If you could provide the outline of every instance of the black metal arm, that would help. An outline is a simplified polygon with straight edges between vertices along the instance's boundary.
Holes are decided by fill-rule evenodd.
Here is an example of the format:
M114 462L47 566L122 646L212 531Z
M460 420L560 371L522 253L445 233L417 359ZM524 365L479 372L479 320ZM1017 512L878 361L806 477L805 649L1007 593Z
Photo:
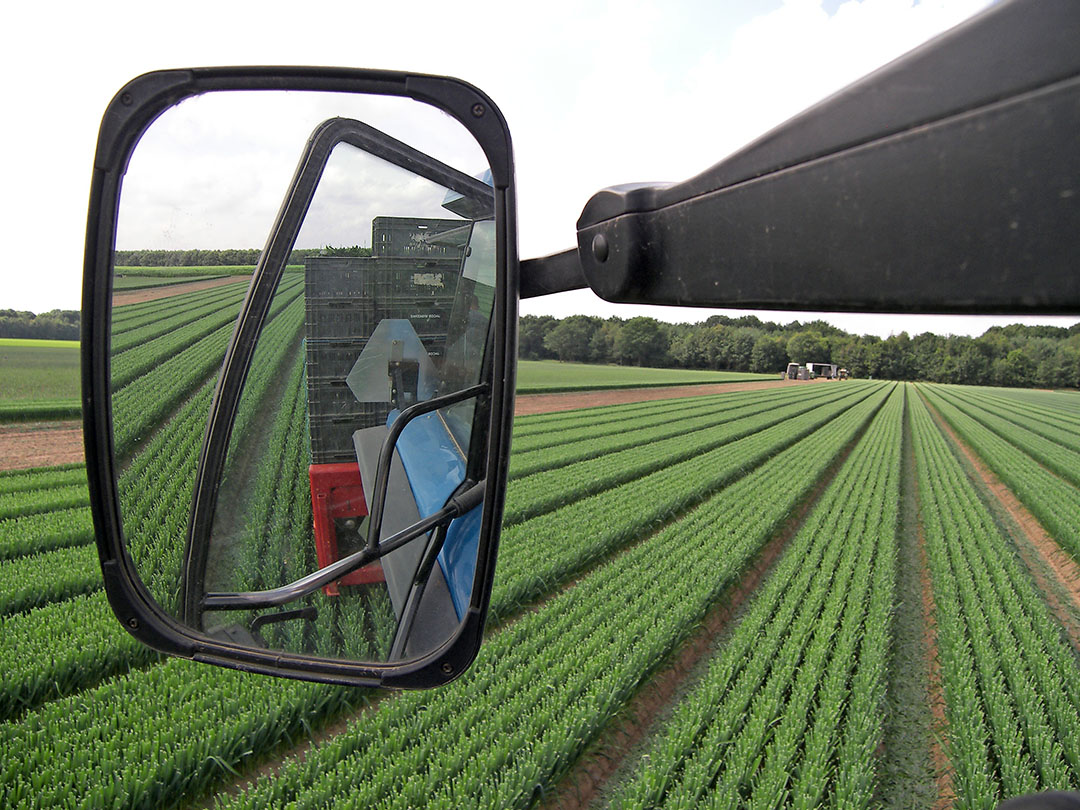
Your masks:
M590 286L599 297L622 303L825 311L1063 313L1080 312L1080 275L1075 271L1080 239L1080 5L1074 0L1045 0L1039 3L1004 2L861 80L772 131L738 153L683 183L617 186L597 193L579 218L577 250L521 263L522 298Z

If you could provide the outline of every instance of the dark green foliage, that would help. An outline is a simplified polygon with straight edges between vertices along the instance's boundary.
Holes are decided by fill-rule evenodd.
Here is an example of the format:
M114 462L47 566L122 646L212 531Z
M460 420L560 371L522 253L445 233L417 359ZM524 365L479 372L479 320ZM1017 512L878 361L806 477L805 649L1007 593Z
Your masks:
M54 310L36 315L31 312L6 309L0 311L0 338L46 339L53 340L79 340L79 321L80 315L79 311Z
M574 315L561 320L548 316L524 316L520 319L519 360L557 359L564 361L770 373L781 373L789 362L831 362L848 369L852 377L1020 387L1080 388L1080 329L1016 324L990 328L979 338L923 333L913 337L904 332L882 339L873 335L854 336L822 321L782 325L764 322L753 316L740 317L712 316L698 324L665 324L650 318L621 319Z

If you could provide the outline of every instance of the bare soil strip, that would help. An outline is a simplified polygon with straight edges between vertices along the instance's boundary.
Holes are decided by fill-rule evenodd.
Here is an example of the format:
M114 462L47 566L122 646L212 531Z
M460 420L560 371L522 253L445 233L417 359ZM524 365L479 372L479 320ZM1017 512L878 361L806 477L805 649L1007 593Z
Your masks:
M114 307L156 300L195 291L213 288L242 281L250 283L251 275L239 275L181 283L171 284L165 286L115 292L112 301Z
M81 423L77 421L62 421L60 422L24 423L9 425L0 425L0 470L14 470L81 462L84 456Z
M930 730L929 753L938 795L933 805L934 810L946 810L954 805L955 797L953 782L954 770L943 743L948 738L948 723L945 713L945 702L942 671L939 659L937 640L936 607L926 551L926 540L922 521L916 516L915 527L921 603L921 616L924 629L923 643L927 698L932 720ZM916 511L920 502L918 481L912 456L910 486L914 496ZM905 443L910 444L910 423L905 421ZM907 395L914 395L910 388Z
M811 509L831 482L862 436L865 427L837 457L811 491L805 495L782 526L758 553L745 574L734 583L702 620L697 629L644 685L597 740L586 751L539 806L543 810L581 810L598 804L609 790L607 785L625 775L632 764L632 753L639 752L670 713L671 706L704 674L703 668L714 653L718 643L734 625L763 580L805 521Z
M947 772L948 764L940 745L940 728L943 721L940 679L932 696L931 683L937 655L933 625L933 600L926 568L919 522L914 450L909 423L905 414L904 431L902 443L900 521L897 539L895 596L883 740L878 752L878 804L882 807L904 807L910 810L929 810L938 803L942 787L938 776Z
M926 554L924 530L920 522L918 529L918 541L920 564L920 578L922 589L922 606L925 629L924 643L926 651L926 662L928 670L928 689L929 703L933 718L931 746L931 758L936 776L938 796L933 810L946 810L954 805L955 799L953 780L954 771L943 744L948 735L948 722L945 715L945 703L942 673L938 655L936 619L936 607Z
M793 385L819 384L828 381L822 380L813 381L767 380L754 382L689 385L655 388L637 388L524 395L516 397L515 416L531 415L592 407L717 394L735 391L751 391Z
M1021 534L1015 546L1043 596L1065 630L1074 648L1080 652L1080 629L1074 618L1080 611L1080 565L1063 550L1012 492L982 461L978 456L951 428L936 410L927 403L940 428L968 462L984 488L997 502L1014 523ZM1062 598L1068 599L1072 605L1062 604Z

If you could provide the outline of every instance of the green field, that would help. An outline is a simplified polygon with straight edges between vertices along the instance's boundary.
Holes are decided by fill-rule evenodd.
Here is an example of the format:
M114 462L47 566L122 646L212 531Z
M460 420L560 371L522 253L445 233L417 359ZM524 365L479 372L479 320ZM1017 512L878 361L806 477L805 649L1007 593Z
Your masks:
M553 361L532 361L523 360L518 363L517 393L521 394L618 388L652 387L716 383L722 383L777 379L777 375L736 372L677 369L645 368L624 366L583 364Z
M28 403L42 400L79 399L79 341L61 341L18 339L0 339L0 405L22 402Z
M77 341L56 341L0 339L0 377L4 382L0 400L0 421L24 421L28 419L73 418L78 415L79 377L79 345ZM645 368L567 363L552 361L520 361L516 391L520 394L737 382L776 379L775 375L766 375L735 372ZM184 278L171 278L163 275L143 279L145 287L181 282ZM251 268L224 268L232 272ZM186 270L211 268L180 268ZM24 405L26 413L19 413Z
M202 266L180 267L156 267L116 266L115 271L117 277L130 277L135 276L147 278L170 279L186 279L235 275L250 275L255 268L249 264L240 266Z
M720 393L522 416L515 420L498 564L483 648L471 670L438 691L387 693L277 679L158 656L139 645L111 615L99 570L83 469L0 472L0 741L0 807L256 808L277 807L563 807L595 787L590 806L609 808L991 808L1012 795L1080 786L1080 415L1070 396L1040 391L857 380L836 385L736 386ZM120 500L131 556L153 597L175 611L196 468L216 380L245 284L125 306L114 320L112 367ZM217 578L228 588L286 582L315 569L302 279L288 277L273 301L239 408L230 455L236 488L220 527L232 537ZM266 625L263 641L272 649L347 657L382 655L394 627L386 601L357 592L304 598L317 611ZM521 383L526 391L775 378L759 375L525 363ZM1024 507L1013 514L976 460Z

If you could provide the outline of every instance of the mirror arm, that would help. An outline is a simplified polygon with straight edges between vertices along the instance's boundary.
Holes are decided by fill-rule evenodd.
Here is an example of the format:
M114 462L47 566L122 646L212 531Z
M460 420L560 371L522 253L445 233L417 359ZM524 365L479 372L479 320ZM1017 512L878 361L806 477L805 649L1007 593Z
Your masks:
M443 525L469 512L483 501L487 482L481 481L459 495L450 498L442 509L393 535L375 548L366 547L285 586L263 591L206 593L202 602L202 610L225 610L258 609L283 605L303 597L355 570L359 569L396 550L435 527Z
M1069 314L1080 310L1080 278L1074 263L1080 244L1080 197L1075 192L1080 163L1075 134L1080 130L1080 3L1049 0L1034 15L1026 2L1002 3L907 54L783 124L724 161L679 184L628 184L598 192L586 205L577 223L579 259L592 290L603 299L620 303L816 311Z
M373 494L368 527L367 550L372 551L380 546L380 535L382 527L382 518L385 507L390 467L397 440L404 429L414 418L450 405L488 393L491 388L486 382L445 395L417 403L401 411L388 433L381 447L373 484Z
M574 248L554 254L522 261L520 265L520 278L519 295L521 300L556 293L588 288L589 284L584 274L577 248Z

